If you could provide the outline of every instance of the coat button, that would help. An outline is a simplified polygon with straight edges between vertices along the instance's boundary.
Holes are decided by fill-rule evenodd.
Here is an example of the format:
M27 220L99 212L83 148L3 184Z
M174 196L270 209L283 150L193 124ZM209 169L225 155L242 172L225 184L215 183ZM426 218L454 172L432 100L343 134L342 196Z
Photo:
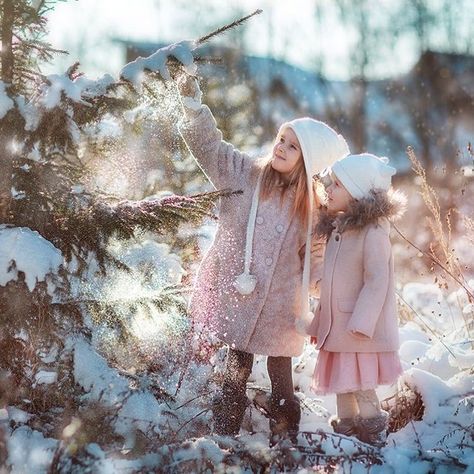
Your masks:
M265 263L266 261L266 265L270 266L273 262L273 259L271 257L267 257L269 258L266 258Z
M282 224L278 224L276 227L277 232L281 233L283 230L283 226Z
M340 238L339 234L336 234L335 236L335 240L337 243L340 239Z
M256 219L257 224L262 224L264 221L263 217L259 216Z

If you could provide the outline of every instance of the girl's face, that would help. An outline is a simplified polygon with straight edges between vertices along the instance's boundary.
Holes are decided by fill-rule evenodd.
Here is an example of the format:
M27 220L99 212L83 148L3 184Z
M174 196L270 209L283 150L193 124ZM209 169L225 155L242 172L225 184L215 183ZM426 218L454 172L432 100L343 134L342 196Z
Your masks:
M302 154L298 139L294 131L290 128L284 128L277 137L276 142L273 148L272 168L281 173L284 177L289 175L289 174L294 168L298 161L298 160L302 159Z
M331 185L326 189L327 195L328 196L327 205L328 211L331 213L335 213L347 210L351 201L354 200L350 194L339 180L335 175L331 175L332 181Z

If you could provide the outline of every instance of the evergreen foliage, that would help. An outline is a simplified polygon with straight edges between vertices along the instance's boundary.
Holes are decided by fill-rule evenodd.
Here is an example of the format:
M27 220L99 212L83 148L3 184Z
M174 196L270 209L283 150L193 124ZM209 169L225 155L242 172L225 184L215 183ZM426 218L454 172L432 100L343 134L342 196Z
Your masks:
M4 222L17 226L24 226L38 231L60 249L68 262L74 256L83 262L92 251L103 268L106 260L112 260L105 248L108 238L115 233L123 238L131 238L135 229L140 228L162 232L176 227L176 223L209 215L210 207L219 194L199 195L194 197L147 201L146 205L123 202L116 206L114 199L86 191L85 184L90 177L91 171L83 157L92 147L95 154L105 153L104 145L94 143L95 137L89 131L91 127L96 126L107 116L112 116L125 128L123 113L151 100L155 94L152 84L145 87L142 95L138 95L131 84L114 80L107 76L97 81L89 81L80 74L78 64L74 64L64 75L44 77L39 72L39 61L48 59L57 51L38 39L45 29L44 13L55 2L40 2L35 9L27 1L15 2L6 0L1 4L2 44L8 44L8 36L21 38L20 46L2 52L1 78L13 105L0 120L3 166L9 166L11 173L7 172L2 188Z
M91 326L85 320L119 334L119 344L134 338L129 325L135 315L169 314L169 333L178 325L183 333L189 330L182 284L165 282L158 292L155 288L141 295L129 294L126 301L103 297L100 293L88 293L89 278L100 273L102 279L115 272L131 272L127 264L107 249L111 239L139 241L139 234L149 231L163 240L183 223L198 224L204 217L213 218L214 202L228 192L214 192L185 197L174 195L134 201L104 193L93 185L93 163L114 159L114 152L127 146L124 134L142 134L145 121L157 126L158 122L134 112L146 107L158 109L166 105L159 101L169 92L157 74L149 73L142 90L137 91L131 83L106 76L93 82L82 75L76 63L63 74L45 76L40 73L40 64L59 52L42 40L46 24L45 13L57 2L2 0L0 4L0 39L2 44L0 74L0 145L0 211L2 225L24 227L38 232L62 252L67 264L60 271L30 292L20 271L17 279L0 288L2 368L6 370L0 374L0 395L5 403L24 408L57 430L62 418L51 421L52 414L79 408L79 394L74 383L71 350L67 345L67 336L81 333L91 339ZM36 385L35 375L43 365L57 373L60 390L52 396L48 385ZM113 136L101 136L101 126L111 120L120 132ZM42 362L42 356L55 353L51 363ZM135 271L130 278L147 278ZM23 402L34 399L35 407ZM171 145L180 146L176 136ZM162 159L158 151L154 159ZM184 350L178 343L175 350Z

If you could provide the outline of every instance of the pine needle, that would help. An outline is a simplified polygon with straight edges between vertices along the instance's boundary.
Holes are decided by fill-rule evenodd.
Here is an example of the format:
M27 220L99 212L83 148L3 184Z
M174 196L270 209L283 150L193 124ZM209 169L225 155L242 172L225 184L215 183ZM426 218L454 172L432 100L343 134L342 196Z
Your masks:
M208 34L200 38L195 42L199 46L206 42L212 38L221 34L232 28L239 26L255 15L261 14L264 11L261 9L257 9L252 13L229 24L219 28Z

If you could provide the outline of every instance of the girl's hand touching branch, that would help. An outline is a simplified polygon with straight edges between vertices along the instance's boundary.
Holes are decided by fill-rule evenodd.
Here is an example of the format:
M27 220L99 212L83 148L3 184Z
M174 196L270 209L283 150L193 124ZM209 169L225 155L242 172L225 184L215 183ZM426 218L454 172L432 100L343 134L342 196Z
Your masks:
M197 82L196 78L187 74L183 74L178 77L177 84L178 90L181 96L181 100L185 108L194 110L198 110L201 106L202 93L199 87L198 80Z

